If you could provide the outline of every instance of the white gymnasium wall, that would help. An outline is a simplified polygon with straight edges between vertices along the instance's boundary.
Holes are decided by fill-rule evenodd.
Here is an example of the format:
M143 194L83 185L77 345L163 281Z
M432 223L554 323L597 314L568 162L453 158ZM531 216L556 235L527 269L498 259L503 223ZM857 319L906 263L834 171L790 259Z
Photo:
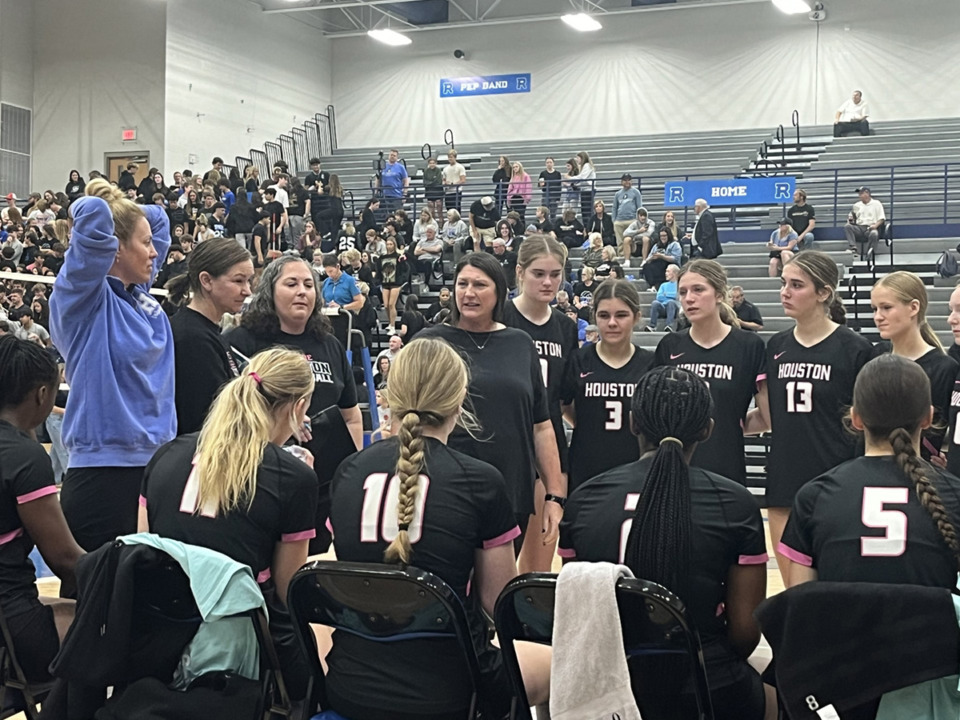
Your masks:
M151 163L162 162L164 154L164 67L166 24L166 3L156 0L33 0L35 19L32 41L34 73L34 159L33 188L63 189L70 169L79 168L84 174L92 169L104 171L104 152L149 152ZM121 140L121 128L129 126L138 127L138 141L124 144Z
M262 148L264 141L272 140L326 108L331 98L331 44L320 32L288 16L263 14L254 3L243 0L167 0L166 109L166 172L189 167L191 153L199 157L195 170L208 170L212 156L218 155L231 165L237 155L247 156L251 145Z
M783 15L768 3L681 9L609 16L598 33L578 34L558 21L413 33L413 45L392 49L364 37L334 39L333 94L341 147L438 144L446 127L453 127L458 142L655 133L776 126L798 109L805 124L832 122L834 108L859 86L872 104L874 119L953 116L960 113L960 85L948 82L945 73L960 57L960 36L956 32L960 6L957 0L833 0L827 3L829 17L819 30L807 18ZM532 72L532 93L525 94L439 99L440 77ZM466 62L451 57L455 47L467 52Z
M0 101L26 108L32 108L34 97L33 37L34 33L34 12L31 0L0 0Z

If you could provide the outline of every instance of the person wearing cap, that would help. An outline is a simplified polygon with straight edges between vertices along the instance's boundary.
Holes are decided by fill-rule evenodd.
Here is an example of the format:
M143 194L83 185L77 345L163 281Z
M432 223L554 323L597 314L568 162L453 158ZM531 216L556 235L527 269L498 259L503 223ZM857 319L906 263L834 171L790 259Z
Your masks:
M845 133L853 131L859 132L863 136L870 135L868 118L869 112L867 103L863 100L861 90L855 90L851 99L844 102L837 110L835 115L833 137L842 137Z
M796 250L813 249L814 237L813 231L816 225L815 208L806 202L807 196L805 191L798 188L793 194L794 204L785 215L790 219L792 227L800 239Z
M772 232L767 245L769 252L769 278L779 277L783 265L791 259L799 242L799 238L788 218L784 217L778 221L778 228Z
M471 204L469 215L470 234L479 245L482 250L492 242L496 234L496 226L501 217L500 213L492 196L484 196Z
M632 186L632 176L626 172L621 178L621 189L615 194L612 211L614 232L616 237L618 251L624 254L624 232L636 218L637 212L643 205L641 192ZM629 259L630 255L625 253L625 257Z
M137 183L135 175L139 168L138 164L134 162L130 162L120 174L117 185L124 193L132 188L135 192L137 188ZM136 195L130 199L135 199Z
M862 258L868 253L875 253L879 238L880 229L886 221L884 208L880 201L873 199L869 187L863 186L857 189L859 201L853 205L848 221L844 228L849 250L852 254L860 254Z
M7 204L0 212L0 221L4 225L10 222L10 208L16 209L18 213L19 211L16 204L17 202L17 197L14 193L10 193L5 196Z
M172 278L178 276L187 272L187 260L182 247L179 243L172 243L169 248L166 260L163 266L157 275L154 287L164 287L167 281Z
M516 277L517 253L511 250L507 249L505 239L498 237L492 240L493 257L500 265L505 276L508 288L512 291L516 288Z

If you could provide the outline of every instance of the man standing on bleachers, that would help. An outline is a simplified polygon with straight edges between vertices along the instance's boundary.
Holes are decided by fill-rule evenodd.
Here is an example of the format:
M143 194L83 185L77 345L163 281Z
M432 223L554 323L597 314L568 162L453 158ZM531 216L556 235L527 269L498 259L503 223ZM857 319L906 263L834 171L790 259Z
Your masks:
M405 165L399 161L399 152L395 149L391 149L388 156L388 160L380 174L379 183L382 193L383 204L386 210L393 211L402 205L405 192L409 185L409 176Z
M643 204L641 192L632 186L632 176L624 173L621 178L621 188L615 195L613 206L614 231L619 252L623 253L624 232L636 218L637 212Z
M850 253L865 255L875 253L878 244L880 229L886 222L884 209L880 201L873 199L869 187L863 186L857 189L860 200L854 204L844 229Z
M466 182L466 171L463 165L459 163L457 159L458 155L456 150L452 148L447 153L448 164L442 169L442 181L444 188L445 210L455 209L458 213L461 211L462 187Z
M691 256L709 259L717 259L723 252L719 237L715 218L709 209L709 205L705 199L700 198L695 201L696 222L693 230L685 235L685 239L691 241Z
M838 109L835 116L834 129L834 137L842 137L846 132L857 131L863 136L869 136L869 124L868 120L869 114L867 102L863 100L861 91L855 90L851 99L844 102Z
M786 215L800 240L797 250L812 249L814 241L813 231L816 225L815 210L811 205L807 204L805 190L798 189L793 193L794 205L787 211Z

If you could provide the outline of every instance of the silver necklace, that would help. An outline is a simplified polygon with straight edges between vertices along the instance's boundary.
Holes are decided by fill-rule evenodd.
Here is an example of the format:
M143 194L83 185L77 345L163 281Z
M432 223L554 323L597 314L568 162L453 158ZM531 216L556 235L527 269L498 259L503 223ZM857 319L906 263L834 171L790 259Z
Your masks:
M493 331L488 332L486 337L482 344L478 343L470 332L462 328L458 328L466 334L470 338L472 342L478 350L478 351L482 351L485 347L493 333Z

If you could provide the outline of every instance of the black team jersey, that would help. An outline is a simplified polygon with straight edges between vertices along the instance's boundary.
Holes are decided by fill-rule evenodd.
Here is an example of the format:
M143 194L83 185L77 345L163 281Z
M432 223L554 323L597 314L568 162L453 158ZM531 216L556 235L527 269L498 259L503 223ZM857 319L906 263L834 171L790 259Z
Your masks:
M576 390L574 397L576 420L571 442L569 484L570 491L589 479L609 469L637 460L639 456L638 438L630 430L631 405L636 386L641 378L653 365L654 353L635 346L633 357L621 368L612 368L599 357L596 344L580 348L574 363Z
M529 516L534 512L533 490L536 474L535 466L534 425L551 419L538 355L533 342L527 334L514 328L507 328L487 333L471 333L450 325L439 325L424 330L418 337L438 337L447 341L466 359L471 375L469 396L482 427L477 440L458 427L449 438L450 447L491 464L504 476L517 516Z
M708 384L714 404L714 429L710 438L698 446L690 463L746 485L745 453L742 423L760 382L766 379L765 347L762 339L754 333L732 328L730 332L718 345L708 349L702 347L691 338L689 329L676 333L667 333L659 343L655 354L657 366L673 366L685 369L699 376Z
M959 370L953 384L952 388L949 412L949 424L947 437L949 445L949 451L947 457L947 469L950 473L960 476L960 432L958 432L958 416L960 416L960 372Z
M509 327L520 329L530 336L536 348L544 383L546 387L551 419L557 439L563 471L567 471L567 444L561 412L561 403L570 401L574 395L573 360L579 348L577 327L573 321L555 308L551 309L551 315L545 324L538 325L527 319L510 300L504 306L504 323Z
M933 425L922 432L921 455L923 459L929 461L932 454L939 454L944 444L944 440L947 436L949 427L953 427L951 423L951 400L958 371L957 361L939 348L934 348L915 360L930 380L931 403L934 408ZM892 344L887 341L881 341L874 346L874 357L887 353L892 352Z
M256 490L249 510L244 500L238 508L222 516L203 508L197 511L199 487L194 464L199 433L181 436L160 448L147 466L141 486L141 504L147 508L150 531L165 537L215 550L251 567L259 583L265 583L269 578L276 544L314 538L318 495L317 477L310 467L271 442L265 446L263 459L257 473Z
M853 387L858 372L872 356L873 348L866 339L843 325L819 343L808 348L796 341L793 328L773 335L767 345L767 381L772 429L772 441L768 464L766 500L770 507L790 507L797 492L804 483L856 455L856 440L843 426L843 417L852 402Z
M943 540L932 517L919 501L914 485L899 468L893 456L856 458L826 472L804 486L797 494L779 549L792 561L816 569L820 580L833 581L912 584L953 589L957 581L957 560ZM954 526L960 522L960 479L924 462L923 471L933 483Z
M499 662L498 653L488 645L485 623L473 597L467 595L477 552L512 542L520 533L502 474L495 467L451 449L435 439L425 437L425 461L409 532L413 551L412 565L440 576L465 603L482 669ZM328 662L327 686L336 710L338 697L352 706L393 709L398 713L432 712L438 714L466 708L470 691L457 646L433 639L400 643L374 643L337 630ZM381 563L389 543L396 537L399 484L395 471L399 453L399 439L391 438L375 444L342 462L333 480L331 518L337 559L354 562ZM419 696L417 689L431 688L428 696Z
M727 576L732 566L765 564L768 560L759 505L747 489L735 482L692 466L689 473L692 524L690 585L682 599L690 611L705 646L726 638L726 619L724 612ZM560 527L558 553L562 558L581 561L622 563L637 504L652 461L649 456L598 475L579 487L570 495ZM723 679L711 676L711 687L724 685ZM726 654L711 650L707 655L718 660Z

